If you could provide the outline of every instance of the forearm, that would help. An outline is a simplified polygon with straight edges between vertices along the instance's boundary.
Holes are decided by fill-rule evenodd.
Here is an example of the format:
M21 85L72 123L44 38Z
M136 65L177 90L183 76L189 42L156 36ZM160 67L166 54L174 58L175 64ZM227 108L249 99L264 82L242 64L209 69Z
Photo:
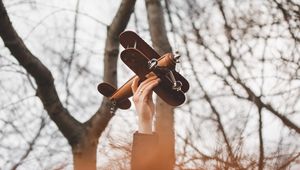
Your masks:
M136 132L133 137L132 157L131 164L132 170L153 170L157 169L157 149L158 139L157 134L154 133L150 134L146 134L138 133Z
M151 170L156 169L157 161L157 148L158 138L156 134L152 130L153 120L155 109L152 97L153 88L158 85L160 80L155 76L152 76L143 82L138 86L138 78L134 79L132 86L132 90L134 94L133 99L137 113L138 119L138 132L135 133L133 138L132 159L131 164L132 162L132 170Z
M152 132L152 120L142 120L139 116L138 120L139 118L138 123L138 132L144 134L152 134L153 130Z

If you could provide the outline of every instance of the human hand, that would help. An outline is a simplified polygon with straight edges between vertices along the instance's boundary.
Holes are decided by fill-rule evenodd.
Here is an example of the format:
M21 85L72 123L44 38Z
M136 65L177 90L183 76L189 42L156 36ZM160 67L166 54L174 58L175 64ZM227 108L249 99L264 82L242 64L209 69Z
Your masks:
M152 75L145 80L139 85L138 86L139 78L137 77L134 79L132 84L133 100L138 116L138 129L139 133L143 133L150 134L152 133L152 125L154 114L154 109L155 109L153 100L152 96L153 92L153 88L157 86L159 84L160 80L156 75Z

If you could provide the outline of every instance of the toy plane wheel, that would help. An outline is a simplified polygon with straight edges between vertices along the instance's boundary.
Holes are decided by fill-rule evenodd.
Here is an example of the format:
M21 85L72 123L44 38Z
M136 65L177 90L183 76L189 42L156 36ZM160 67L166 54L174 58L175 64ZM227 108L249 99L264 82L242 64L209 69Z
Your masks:
M173 85L172 89L178 91L180 91L182 86L183 85L181 81L176 81Z

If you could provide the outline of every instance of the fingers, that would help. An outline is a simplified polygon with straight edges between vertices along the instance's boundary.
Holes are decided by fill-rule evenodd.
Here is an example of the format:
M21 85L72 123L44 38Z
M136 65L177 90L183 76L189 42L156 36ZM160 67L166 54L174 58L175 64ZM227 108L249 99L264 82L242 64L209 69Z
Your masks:
M136 104L137 103L141 101L148 101L152 100L152 94L153 88L157 86L159 83L160 79L155 75L148 78L144 81L138 85L139 80L138 78L134 78L132 85L132 90L134 95L133 96L133 100Z
M139 85L136 91L137 92L142 92L143 90L146 86L146 84L153 80L157 79L157 78L156 74L155 76L152 76L148 78Z
M148 78L152 76L156 76L157 77L153 72L148 73L145 77Z
M138 86L139 78L137 75L133 80L133 82L131 86L133 94L135 94L137 90Z
M159 84L160 80L161 79L155 78L157 79L152 80L148 83L144 86L147 86L143 89L142 96L140 97L144 98L144 100L152 99L152 93L154 88Z

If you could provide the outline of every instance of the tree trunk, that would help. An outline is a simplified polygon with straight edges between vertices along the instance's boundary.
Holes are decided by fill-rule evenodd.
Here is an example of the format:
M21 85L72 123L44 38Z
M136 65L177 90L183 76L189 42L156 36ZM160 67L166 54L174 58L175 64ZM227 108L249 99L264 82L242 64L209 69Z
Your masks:
M76 145L72 145L74 168L76 170L96 170L97 151L98 139L106 127L113 115L110 111L111 102L105 97L102 102L101 107L97 111L88 121L84 123L85 127L85 136L82 136L80 142ZM103 80L112 84L113 85L117 86L117 64L119 52L119 34L125 30L129 21L131 15L134 9L135 4L136 0L122 0L122 1L116 14L113 19L112 23L107 27L107 36L105 44L104 65L104 76Z
M157 97L156 106L156 120L155 125L159 138L159 147L160 153L161 167L165 170L172 170L175 163L175 146L174 125L174 107L171 106L166 103L161 99Z
M155 125L157 134L159 135L159 139L160 161L162 169L169 170L173 169L175 161L175 148L174 125L174 108L166 103L161 99L157 97L156 106L156 121ZM151 38L154 46L155 50L161 55L168 52L172 52L172 49L168 40L165 24L164 18L163 9L161 5L160 0L146 0L146 4L148 20Z
M73 146L72 145L73 159L74 170L96 170L97 151L98 139L99 138L93 138L91 141L91 137L84 137L82 142L77 145Z

